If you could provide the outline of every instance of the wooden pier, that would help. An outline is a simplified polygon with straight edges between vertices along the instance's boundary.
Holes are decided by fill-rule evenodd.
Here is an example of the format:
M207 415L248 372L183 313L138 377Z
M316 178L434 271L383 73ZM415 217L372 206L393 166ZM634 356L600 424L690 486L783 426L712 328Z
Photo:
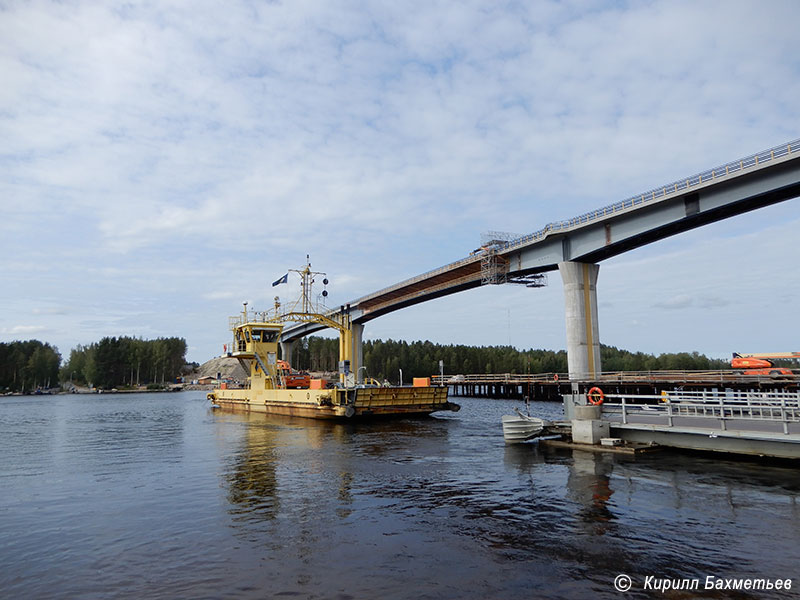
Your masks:
M797 391L800 376L776 378L768 376L745 375L731 370L717 371L664 371L606 372L591 380L570 380L569 375L564 373L520 374L467 374L432 376L432 382L436 385L448 385L453 396L519 399L527 397L533 401L560 401L563 394L584 393L593 387L599 387L606 393L647 395L680 389L690 391L725 389L744 391L779 390L786 391Z

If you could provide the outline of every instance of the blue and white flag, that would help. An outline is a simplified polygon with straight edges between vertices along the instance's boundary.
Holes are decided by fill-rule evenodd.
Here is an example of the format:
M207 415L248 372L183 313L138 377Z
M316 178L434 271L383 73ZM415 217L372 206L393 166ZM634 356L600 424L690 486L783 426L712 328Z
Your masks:
M280 284L287 283L288 279L288 271L287 274L286 274L277 280L272 283L273 287L278 285Z

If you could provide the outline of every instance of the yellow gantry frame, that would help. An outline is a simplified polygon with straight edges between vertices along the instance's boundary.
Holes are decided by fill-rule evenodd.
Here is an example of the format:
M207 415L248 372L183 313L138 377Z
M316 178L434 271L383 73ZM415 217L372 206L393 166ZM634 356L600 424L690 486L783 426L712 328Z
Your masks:
M316 308L311 300L311 286L313 282L312 276L325 274L310 271L310 262L304 269L295 271L301 275L303 288L300 301L295 303L294 308L301 302L300 311L293 310L279 315L280 302L276 296L275 316L265 321L249 321L246 302L240 320L232 316L231 323L234 332L239 331L241 336L251 337L253 329L274 329L280 334L282 327L282 323L286 321L319 323L325 326L339 331L339 361L348 361L351 366L351 371L357 374L359 366L353 351L353 341L352 324L348 313L343 312L337 320L317 312L313 312L311 307ZM262 354L265 349L267 354L277 351L277 343L257 342L247 339L248 353L256 354L263 359L268 357ZM251 376L256 376L258 366L254 364L251 368ZM340 382L345 383L345 374L340 372ZM276 373L265 373L272 378L276 377Z
M310 313L290 312L279 316L281 321L314 322L339 331L339 361L349 361L351 365L351 369L356 373L359 366L354 363L353 350L353 343L352 328L349 315L341 314L341 321L335 320L321 314L315 313ZM340 372L340 381L344 384L344 374Z

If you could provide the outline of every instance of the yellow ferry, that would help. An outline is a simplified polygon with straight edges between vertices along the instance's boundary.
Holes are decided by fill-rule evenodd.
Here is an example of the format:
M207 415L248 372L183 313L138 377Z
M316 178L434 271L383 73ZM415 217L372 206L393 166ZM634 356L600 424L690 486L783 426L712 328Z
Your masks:
M372 417L424 415L443 410L457 411L461 407L447 400L447 386L430 386L430 378L415 378L413 387L381 385L371 379L368 383L357 384L355 375L350 369L353 350L352 325L348 312L326 310L321 304L312 302L311 287L316 276L325 274L312 272L308 263L302 270L292 270L300 275L302 289L301 298L286 310L281 310L280 300L276 297L274 310L248 313L247 302L241 314L230 319L233 341L227 356L238 360L249 374L246 385L242 388L228 388L224 383L207 395L208 399L216 406L283 415L321 419L344 419ZM340 335L339 352L339 380L331 387L323 379L310 379L307 387L293 387L297 381L287 378L288 364L278 358L278 349L284 324L289 321L316 322L338 330Z

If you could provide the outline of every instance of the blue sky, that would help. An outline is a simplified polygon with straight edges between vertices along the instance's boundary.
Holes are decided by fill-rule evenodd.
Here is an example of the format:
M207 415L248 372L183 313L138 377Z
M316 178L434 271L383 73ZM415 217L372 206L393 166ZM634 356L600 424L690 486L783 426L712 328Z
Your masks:
M190 360L204 361L220 352L228 339L227 318L245 301L267 308L276 290L288 300L297 282L272 289L270 283L311 256L314 269L328 272L332 306L468 255L488 229L524 233L800 136L800 65L796 50L797 2L250 2L129 2L120 7L93 2L0 2L0 208L0 282L0 341L37 338L56 344L66 358L71 348L110 335L186 337ZM733 351L798 351L800 283L795 265L800 199L791 201L678 236L602 263L598 283L602 342L646 352L698 351L721 357ZM496 285L430 302L369 322L366 337L559 349L566 346L560 277L553 273L545 290Z

